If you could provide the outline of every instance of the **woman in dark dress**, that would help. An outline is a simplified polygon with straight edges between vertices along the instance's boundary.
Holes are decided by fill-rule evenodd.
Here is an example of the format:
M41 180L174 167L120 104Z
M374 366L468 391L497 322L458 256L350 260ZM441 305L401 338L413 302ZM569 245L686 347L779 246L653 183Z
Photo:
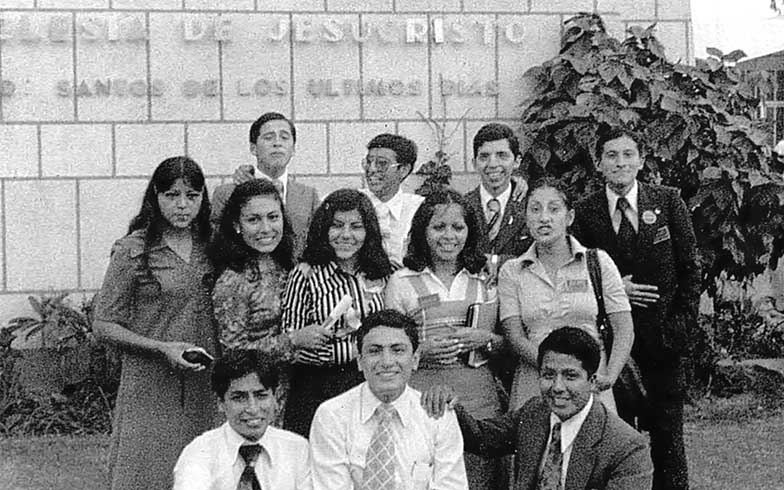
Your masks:
M208 375L203 366L185 361L182 354L188 349L201 349L212 355L216 354L217 346L210 293L213 280L213 269L206 252L210 229L209 222L210 208L202 171L194 161L186 157L174 157L163 161L156 169L147 187L140 212L132 221L127 235L115 242L103 285L95 299L95 332L98 337L116 345L122 353L122 373L115 411L110 460L112 490L141 490L171 488L173 467L182 448L195 437L210 428L216 416Z

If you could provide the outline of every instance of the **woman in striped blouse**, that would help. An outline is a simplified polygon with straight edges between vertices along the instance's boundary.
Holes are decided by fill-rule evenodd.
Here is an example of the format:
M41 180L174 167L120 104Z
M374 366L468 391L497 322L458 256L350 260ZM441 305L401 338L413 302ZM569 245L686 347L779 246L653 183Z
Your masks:
M343 189L331 193L314 213L301 263L290 272L284 299L283 323L296 350L284 428L308 436L312 418L319 404L360 383L363 379L356 365L355 331L366 314L383 309L383 290L392 271L391 264L384 251L377 217L371 202L364 194L352 189ZM345 307L344 311L335 312L337 305Z

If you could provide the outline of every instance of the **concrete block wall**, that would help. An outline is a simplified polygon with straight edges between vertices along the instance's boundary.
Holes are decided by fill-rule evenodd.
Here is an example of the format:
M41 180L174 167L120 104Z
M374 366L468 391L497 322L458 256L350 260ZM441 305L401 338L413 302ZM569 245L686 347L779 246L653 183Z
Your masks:
M203 166L211 189L228 176L238 164L251 162L246 132L252 119L272 109L291 116L297 124L298 142L291 170L301 181L317 186L322 196L339 187L362 185L359 167L366 141L379 132L396 132L413 138L420 147L420 163L427 161L437 148L436 137L420 115L443 121L452 137L447 144L456 187L464 191L477 183L471 173L471 137L484 122L498 120L514 124L526 92L519 79L526 69L557 54L562 21L580 11L599 11L614 34L621 36L628 25L658 23L659 35L672 59L693 60L689 1L677 0L189 0L0 0L0 83L12 82L15 92L0 94L0 324L29 311L25 297L63 289L90 295L100 286L112 242L124 234L128 221L137 210L148 177L158 162L171 155L188 154ZM357 84L372 85L378 80L399 81L398 95L357 94ZM423 41L409 40L411 25L429 27ZM444 26L445 40L438 39L437 26ZM466 86L473 84L478 94L466 94Z

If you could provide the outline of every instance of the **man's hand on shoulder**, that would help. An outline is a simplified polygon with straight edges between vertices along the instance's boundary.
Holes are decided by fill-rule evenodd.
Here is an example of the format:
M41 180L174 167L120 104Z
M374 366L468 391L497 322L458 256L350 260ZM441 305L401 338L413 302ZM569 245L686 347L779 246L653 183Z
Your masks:
M239 165L235 170L232 176L232 180L235 185L238 185L251 180L255 179L254 171L254 167L251 165Z
M446 409L453 409L458 402L458 398L455 392L450 386L444 385L434 385L422 393L421 402L422 406L430 417L437 419L443 416Z

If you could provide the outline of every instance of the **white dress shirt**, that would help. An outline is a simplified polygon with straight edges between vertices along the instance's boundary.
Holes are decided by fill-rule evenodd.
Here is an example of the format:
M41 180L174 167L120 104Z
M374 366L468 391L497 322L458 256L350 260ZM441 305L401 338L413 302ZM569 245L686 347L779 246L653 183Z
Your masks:
M499 220L503 220L503 214L505 210L511 194L512 186L510 182L504 191L496 197L492 196L483 186L479 185L480 193L480 197L485 218L485 221L489 223L490 215L488 208L488 202L493 199L496 199L500 205L500 213Z
M625 196L630 206L626 211L626 215L636 232L639 228L638 209L638 191L639 189L638 182L635 180L630 190ZM609 213L615 233L617 233L620 227L621 219L621 212L617 207L617 201L621 196L609 188L609 186L605 186Z
M253 444L234 431L227 422L218 428L206 432L196 438L184 448L174 468L174 483L173 490L236 490L246 463L239 454L239 447L244 444ZM254 469L263 490L311 490L311 486L308 443L306 439L296 434L269 426L258 443L263 447Z
M406 193L400 190L388 201L383 202L367 189L359 190L367 195L370 199L378 216L379 224L383 239L383 246L390 260L398 264L402 264L402 259L405 254L410 229L413 217L420 204L424 201L424 197L416 194Z
M391 428L396 450L396 488L408 490L432 489L445 490L467 490L467 480L463 457L463 440L454 412L448 411L439 419L430 418L420 404L420 392L406 386L404 393L391 403L397 412ZM378 423L373 415L377 407L382 403L370 390L366 382L321 404L315 414L310 432L311 454L311 465L314 490L350 490L360 488L364 469L367 450Z
M278 183L282 186L282 193L281 197L285 207L286 201L287 188L288 180L288 168L277 178L273 178L267 175L260 171L258 176L256 177L267 180L273 183L273 184Z
M544 464L544 460L547 456L553 427L557 422L561 422L561 448L562 458L561 487L565 488L566 479L569 462L575 440L591 408L594 401L593 393L591 394L587 403L578 413L565 421L561 421L554 413L550 413L550 431L548 437L548 444L544 451L542 461L540 464L540 471Z

